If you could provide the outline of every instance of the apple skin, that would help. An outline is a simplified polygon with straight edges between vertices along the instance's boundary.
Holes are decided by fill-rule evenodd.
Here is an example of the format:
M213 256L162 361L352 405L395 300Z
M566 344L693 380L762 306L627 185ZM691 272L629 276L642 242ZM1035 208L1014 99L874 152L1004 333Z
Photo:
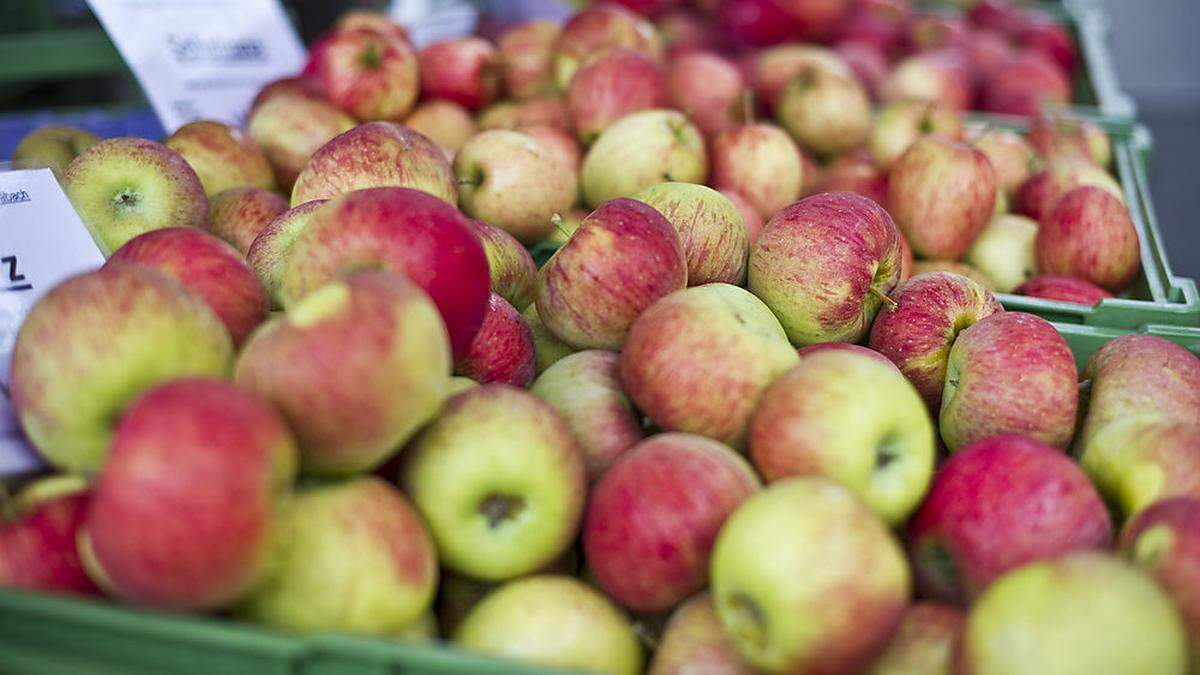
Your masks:
M1026 139L1014 131L996 128L990 128L971 136L968 141L986 156L996 172L998 189L1009 195L1014 195L1027 180L1031 174L1031 167L1036 157L1034 149Z
M804 477L777 482L749 498L730 517L718 535L711 562L711 582L718 615L741 656L755 667L769 673L850 673L864 669L886 646L907 605L911 581L902 549L882 521L845 488L820 478Z
M453 206L457 206L458 192L455 177L445 154L435 142L416 131L393 122L368 122L335 137L315 152L297 178L291 196L292 207L316 199L329 199L351 191L377 187L407 187L430 193Z
M531 330L514 307L499 295L491 293L483 321L465 356L457 362L456 371L480 384L497 382L520 387L528 387L535 377L536 365L535 345Z
M270 221L255 238L246 255L248 263L265 289L272 309L283 309L283 300L280 293L286 260L296 239L306 226L315 211L325 204L327 200L314 200L289 209L280 214Z
M26 134L18 143L12 154L12 168L20 169L50 168L57 179L61 181L65 171L74 158L100 141L99 137L85 130L59 125L44 125Z
M696 49L680 53L669 60L666 78L667 97L672 107L690 113L695 124L705 135L710 137L735 126L744 121L743 105L746 97L749 93L745 79L741 72L733 62L717 53Z
M798 76L810 71L817 71L827 75L853 79L854 73L846 63L832 50L818 45L787 43L766 49L756 56L752 56L748 67L754 91L765 111L774 113L788 85Z
M409 500L393 486L375 477L357 477L345 481L313 484L300 489L283 508L277 543L274 564L265 582L236 609L237 618L294 633L349 632L381 636L395 635L422 620L431 607L439 575L434 547L429 532Z
M72 472L93 473L102 466L115 423L126 406L143 391L163 381L189 376L227 377L232 367L233 349L228 331L204 301L164 274L140 266L122 265L74 276L50 290L33 307L18 331L13 351L10 390L15 411L28 440L53 467Z
M261 581L271 560L279 504L291 491L297 464L295 443L283 420L269 406L249 392L218 380L182 379L151 389L132 404L119 421L107 461L97 480L79 536L79 548L86 569L99 586L123 600L138 605L177 610L207 610L231 606Z
M247 124L247 133L263 151L272 167L277 185L284 190L290 190L312 155L334 137L355 127L356 120L328 102L297 91L299 85L288 85L276 94L272 94L253 106ZM260 97L269 92L265 88Z
M963 55L955 50L943 50L918 53L908 57L896 64L881 88L881 97L885 102L909 99L933 102L950 109L963 110L970 108L975 96L968 66Z
M953 344L947 362L946 381L939 420L942 439L951 452L983 438L1010 433L1022 434L1062 450L1069 445L1076 426L1078 406L1078 376L1073 355L1065 340L1050 323L1034 315L1017 312L1001 312L985 318L963 330Z
M483 247L487 259L491 282L491 290L515 307L528 307L533 300L536 286L537 268L528 250L507 232L482 221L472 220L463 221L475 235Z
M724 284L710 284L677 292L655 303L637 318L630 330L621 357L621 380L631 401L661 429L700 434L741 449L751 417L765 388L799 360L777 319L761 301L742 288Z
M609 126L593 144L585 156L580 172L580 182L585 202L593 208L614 199L631 196L664 180L704 184L708 175L708 157L703 136L684 114L673 110L651 109L627 115Z
M455 102L471 111L477 111L494 101L500 92L502 79L500 55L496 47L483 38L468 36L442 40L424 48L417 54L420 68L420 96L425 99L445 99Z
M1022 435L999 435L977 441L958 451L938 469L924 502L908 526L908 542L919 585L928 596L963 605L977 598L989 584L1005 573L1025 564L1080 550L1106 550L1112 545L1113 529L1106 506L1078 464L1057 449Z
M519 102L509 101L501 101L483 110L477 115L476 120L480 130L499 129L519 130L529 126L545 125L554 126L573 133L572 123L569 110L564 97L556 95L548 95Z
M956 651L954 672L976 675L1014 675L1033 672L1053 672L1057 675L1090 675L1101 672L1113 675L1177 675L1186 671L1187 647L1183 629L1169 599L1151 579L1118 559L1099 553L1078 553L1020 567L997 580L972 607Z
M227 328L235 348L241 345L252 331L266 319L268 303L263 287L240 253L230 245L210 234L194 228L170 227L144 233L132 239L115 252L106 262L105 267L127 264L149 267L172 277L203 300Z
M827 156L859 147L870 139L873 120L869 94L855 76L838 75L817 67L810 67L796 76L784 89L775 109L776 119L802 146L821 156Z
M687 264L683 247L675 227L653 207L633 199L614 199L597 209L585 219L569 241L556 252L539 271L536 295L537 312L545 325L561 340L577 348L620 349L631 324L645 309L664 296L687 286Z
M1080 187L1091 186L1101 188L1123 202L1125 197L1122 187L1110 174L1090 161L1074 156L1050 157L1043 170L1030 176L1017 193L1019 210L1025 215L1041 222L1067 193Z
M963 17L924 11L916 11L911 16L901 35L902 46L914 53L924 53L954 47L960 47L969 41L968 28Z
M553 229L553 216L570 208L577 197L577 177L575 172L566 167L544 146L525 134L506 130L489 130L475 135L465 143L455 157L453 168L459 188L459 202L465 214L485 221L506 231L524 244L531 245L545 239Z
M405 27L393 22L386 13L364 9L352 8L341 14L338 18L334 27L335 31L348 31L358 29L363 29L372 31L396 40L411 43L411 39Z
M850 11L838 32L839 39L843 42L856 42L873 46L889 54L898 51L901 32L906 26L912 15L912 8L908 0L855 0L851 5Z
M1043 112L1031 120L1028 133L1029 142L1040 156L1047 157L1061 157L1072 156L1093 162L1103 168L1107 168L1112 160L1111 140L1103 129L1093 121L1073 118L1051 112Z
M964 613L955 607L931 602L918 602L911 605L904 613L901 620L886 649L866 671L866 675L952 675L952 662L954 646L960 635L965 621Z
M975 239L986 226L995 209L997 190L997 176L985 154L966 144L934 136L927 136L916 141L892 166L889 178L888 209L917 257L955 260L962 257Z
M801 27L795 17L790 14L786 6L786 0L717 0L715 11L715 17L718 33L746 46L761 47L775 45L793 40L798 37Z
M500 581L540 570L563 554L577 535L586 497L587 481L583 455L566 422L547 404L528 392L503 384L487 384L455 396L407 449L408 458L399 480L429 525L443 568L481 580Z
M1200 501L1193 498L1173 498L1157 502L1127 523L1118 542L1118 549L1137 566L1154 578L1173 600L1187 629L1193 650L1200 644Z
M1043 219L1037 232L1036 247L1038 268L1042 273L1079 277L1113 292L1120 292L1135 279L1141 268L1139 237L1127 208L1120 200L1101 188L1087 186L1074 189L1063 196Z
M1114 297L1113 294L1085 280L1074 277L1040 275L1032 278L1014 290L1015 294L1090 306L1094 306L1106 298Z
M473 136L477 133L477 126L474 118L467 109L455 102L443 99L433 99L419 104L404 120L403 125L426 136L443 148L450 159Z
M250 137L241 130L219 122L207 120L197 120L184 125L164 140L163 144L180 154L196 172L207 195L212 197L228 189L240 187L254 187L270 191L276 188L274 175L265 155Z
M550 667L624 675L636 675L642 672L644 656L629 619L600 592L573 577L553 575L536 575L507 583L483 599L462 622L454 633L453 645L464 650Z
M748 447L755 466L767 483L793 476L819 476L838 482L859 496L874 512L891 525L902 524L919 505L933 473L936 456L935 430L921 397L894 365L881 355L834 349L803 353L799 364L780 377L764 392L750 424Z
M359 120L399 120L410 111L418 98L421 75L417 56L408 42L369 29L353 28L335 32L328 36L319 47L312 50L308 67L317 89L333 104Z
M184 158L166 146L142 138L125 137L108 139L90 147L72 161L61 180L64 191L105 257L137 235L151 230L173 226L207 228L209 216L209 202L199 178Z
M947 272L963 276L974 281L990 292L997 292L996 283L987 275L977 268L967 263L957 261L937 260L917 260L912 263L912 276L937 272Z
M209 230L216 236L230 244L245 256L260 232L273 220L288 209L288 203L276 193L255 187L238 187L223 191L210 199L211 220Z
M1030 18L1019 38L1020 42L1025 46L1041 53L1055 62L1068 74L1072 73L1078 64L1079 58L1078 47L1065 26L1050 18L1031 13Z
M520 101L555 92L554 55L561 28L556 22L542 20L532 20L510 28L499 38L498 47L503 65L504 90L514 99Z
M827 193L809 197L786 208L769 221L756 241L749 260L748 289L765 302L779 318L793 344L799 346L828 341L856 342L866 335L883 301L875 294L889 294L899 281L901 254L898 231L887 211L869 199L852 193Z
M689 51L714 49L721 46L715 26L701 7L689 8L688 7L668 10L656 18L655 24L670 59Z
M700 593L682 604L671 615L662 635L647 675L683 675L708 673L726 675L755 675L756 671L739 656L720 623L712 597L709 593Z
M853 72L858 81L863 85L873 101L880 98L883 84L887 77L889 70L889 66L886 55L882 49L868 42L858 41L842 41L837 44L835 50L839 56Z
M721 526L737 507L761 486L750 464L726 445L698 435L676 433L656 435L628 450L614 463L590 492L581 538L588 567L597 582L617 603L636 613L666 612L708 584L710 550Z
M745 280L748 250L748 231L735 205L720 193L705 186L686 183L669 182L656 185L633 197L655 208L678 230L687 262L687 279L689 287L712 283L726 283L739 285Z
M531 391L557 411L570 427L582 450L589 480L595 483L619 457L643 439L644 435L639 418L623 388L620 379L620 354L599 350L586 350L565 356L547 367L532 384Z
M389 187L354 191L329 202L313 213L295 239L285 260L279 291L285 309L335 277L363 269L383 269L403 274L424 290L436 304L448 329L455 356L463 355L482 322L491 282L486 255L465 216L437 198L416 190Z
M791 138L779 127L766 123L749 123L718 134L711 142L712 174L710 183L721 190L732 190L742 195L755 207L761 218L768 219L800 197L802 185L809 179L799 150Z
M77 552L76 535L83 523L91 498L85 480L77 476L59 476L40 479L27 487L17 496L15 513L0 520L0 587L79 595L99 595L100 591L86 574Z
M1020 116L1035 116L1047 105L1068 105L1071 97L1071 89L1068 77L1061 67L1037 51L1025 50L1016 53L997 67L996 72L983 86L982 104L984 110L995 113Z
M871 153L877 166L887 171L895 162L918 138L932 134L958 140L963 137L963 120L960 112L933 102L913 100L902 100L889 103L878 114L870 139Z
M893 297L897 309L880 311L872 327L867 346L889 358L914 385L931 411L936 412L940 406L946 375L947 360L952 346L963 329L988 316L1003 311L1003 307L986 288L971 279L952 273L938 272L914 276L900 287Z
M755 206L745 197L741 193L728 189L718 191L727 198L734 206L742 218L747 230L747 242L749 247L753 246L765 224L763 218Z
M873 163L869 153L861 151L843 154L831 160L820 174L811 191L814 195L827 192L852 192L863 196L880 205L887 204L888 176Z
M621 48L615 48L584 60L566 90L566 101L576 133L583 144L590 145L607 128L622 117L637 111L666 107L666 86L664 73L655 60L637 51Z
M522 312L522 316L532 332L535 346L537 373L542 374L551 366L567 356L576 352L575 348L562 341L549 330L541 320L537 310L536 304L531 303Z
M1018 215L1005 214L994 217L976 239L966 254L966 262L981 272L994 282L994 290L1003 293L1011 293L1035 275L1037 270L1035 242L1039 229L1037 221Z
M253 335L239 355L235 381L269 401L287 418L297 437L305 473L337 477L370 470L384 462L421 427L435 417L444 402L452 364L447 334L434 305L419 288L399 275L386 272L367 272L329 283L305 297Z
M566 91L572 79L588 57L603 53L615 48L628 48L643 54L660 63L664 55L660 37L650 21L622 6L609 3L600 3L577 13L564 24L557 43L554 58L554 78L560 91Z

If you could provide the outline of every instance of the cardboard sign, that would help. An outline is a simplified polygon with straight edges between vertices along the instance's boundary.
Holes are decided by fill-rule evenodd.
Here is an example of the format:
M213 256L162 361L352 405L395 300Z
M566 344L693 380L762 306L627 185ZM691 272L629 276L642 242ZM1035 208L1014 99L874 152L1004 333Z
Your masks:
M296 74L307 60L305 50L277 0L88 0L89 4L138 80L168 133L195 119L209 119L240 125L255 95L267 82Z

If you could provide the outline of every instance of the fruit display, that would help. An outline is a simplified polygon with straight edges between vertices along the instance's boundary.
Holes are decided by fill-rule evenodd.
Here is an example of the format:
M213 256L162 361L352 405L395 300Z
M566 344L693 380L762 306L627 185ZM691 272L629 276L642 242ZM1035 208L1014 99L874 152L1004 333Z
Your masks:
M1113 174L1121 151L1098 123L1061 108L1078 55L1064 27L1002 0L983 0L962 16L915 9L905 0L625 0L584 7L562 26L540 20L416 48L401 26L354 11L316 42L303 73L265 86L243 129L199 120L163 139L94 139L53 128L27 143L58 169L65 192L107 258L103 266L65 280L35 303L16 333L9 390L23 434L50 470L0 495L0 586L135 608L140 621L193 613L219 633L335 654L374 649L376 669L426 657L445 673L586 671L617 674L926 675L1183 675L1200 663L1200 339L1110 330L1083 348L1068 327L1001 303L1015 292L1084 306L1134 293L1144 258L1136 190ZM1031 119L995 126L963 111L977 105ZM0 590L0 646L13 596Z

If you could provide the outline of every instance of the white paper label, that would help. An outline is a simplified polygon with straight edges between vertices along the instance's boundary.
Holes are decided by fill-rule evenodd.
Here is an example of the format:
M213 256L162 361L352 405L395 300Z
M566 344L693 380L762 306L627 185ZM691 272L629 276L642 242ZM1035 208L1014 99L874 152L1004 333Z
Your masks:
M473 32L478 20L478 13L471 3L461 0L397 0L391 5L390 18L394 21L405 26L414 45L419 49L441 40L467 35Z
M29 471L41 464L21 438L8 398L8 387L12 347L21 323L32 306L42 295L67 277L98 268L105 260L49 169L0 172L0 385L0 469L0 475Z
M297 74L306 60L306 53L277 0L87 0L124 59L130 65L168 134L193 119L211 119L241 126L251 102L262 86L273 80Z

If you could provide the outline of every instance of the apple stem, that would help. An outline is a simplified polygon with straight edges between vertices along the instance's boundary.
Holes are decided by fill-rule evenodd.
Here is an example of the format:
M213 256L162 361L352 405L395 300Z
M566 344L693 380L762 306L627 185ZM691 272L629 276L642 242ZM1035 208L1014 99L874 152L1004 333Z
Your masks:
M870 286L869 292L876 297L887 306L892 312L898 308L898 303L891 298L885 293L874 286Z
M563 217L560 214L556 213L551 216L551 222L557 231L567 239L571 239L571 233L566 230Z
M469 178L463 177L465 178L459 178L457 182L458 186L472 186L477 187L481 184L481 180Z

